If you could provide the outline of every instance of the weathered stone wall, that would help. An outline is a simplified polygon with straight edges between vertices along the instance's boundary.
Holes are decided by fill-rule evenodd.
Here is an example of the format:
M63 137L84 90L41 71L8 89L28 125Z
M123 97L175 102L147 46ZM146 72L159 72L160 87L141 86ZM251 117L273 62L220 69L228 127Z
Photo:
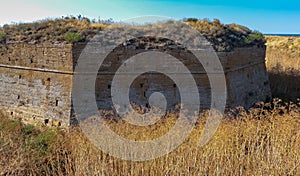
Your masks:
M1 94L0 105L3 111L12 117L19 118L24 122L33 123L40 122L38 123L53 125L69 125L71 109L71 97L72 75L73 66L72 61L71 45L62 46L48 45L13 44L12 44L0 47L0 92Z
M233 108L240 105L249 108L257 102L267 100L271 97L269 81L265 66L265 47L255 47L243 48L237 48L231 52L221 52L217 53L223 66L227 84L227 108ZM146 73L136 78L136 79L132 84L130 91L130 95L131 101L143 106L148 106L148 99L151 94L158 91L162 93L168 98L168 109L173 109L180 101L180 93L176 84L165 75L156 73ZM135 55L144 51L137 49L132 50L123 48L115 50L107 56L103 63L104 66L100 67L96 84L96 97L99 109L110 109L113 105L111 98L110 91L114 74L118 69L126 60ZM197 59L193 58L193 55L185 50L165 50L161 51L171 55L180 60L192 73L197 85L200 96L201 109L206 109L210 107L211 103L211 90L209 81L205 69L198 63Z
M245 108L249 108L259 101L265 101L271 98L271 94L269 80L265 64L265 56L266 52L265 48L249 47L251 48L238 48L231 52L223 53L218 54L224 68L226 77L228 95L227 102L227 107L231 108L238 106L244 106Z
M1 92L0 105L1 109L12 117L21 119L26 122L31 123L41 122L41 123L57 125L69 125L72 115L71 111L72 107L71 98L73 70L80 53L85 45L41 45L19 44L10 44L0 47L0 94ZM250 47L252 48L238 48L233 51L218 53L224 69L227 83L228 93L227 107L229 108L241 105L248 108L258 101L263 101L271 97L268 78L265 67L265 48ZM135 102L140 105L148 106L147 98L154 92L159 91L168 96L168 108L172 109L180 100L180 93L176 85L169 77L156 73L145 73L137 78L132 84L130 92L131 101ZM103 64L99 69L95 90L96 98L99 109L106 109L112 107L110 91L114 74L121 64L127 59L144 50L123 50L122 48L114 50L106 59ZM196 59L186 50L174 50L173 49L163 51L181 60L193 74L197 84L200 96L201 108L209 108L211 96L210 91L210 86L208 78L203 67L199 66Z
M40 44L32 44L20 43L18 44L14 44L0 45L0 66L14 66L23 67L42 70L49 70L55 72L55 71L60 72L64 71L67 72L73 72L72 55L72 51L71 53L72 46L71 44L67 45Z
M210 108L210 87L208 78L203 67L191 52L182 48L175 48L163 47L161 48L152 46L145 49L144 46L140 47L140 48L129 45L125 47L123 45L116 48L107 56L99 69L98 76L96 82L96 98L99 109L110 109L113 107L112 98L110 93L113 79L116 72L122 64L133 56L146 52L153 51L158 51L172 56L180 60L189 70L192 73L198 88L200 96L201 108ZM132 84L130 88L130 101L141 106L149 106L148 99L153 92L160 92L165 95L167 102L167 109L170 110L174 109L180 102L180 92L177 85L167 76L163 74L155 72L156 73L147 72L137 77ZM137 66L129 75L136 72L144 71L144 66ZM176 65L173 63L167 63L170 68L174 68L174 72L178 75L183 73L177 73L175 69ZM185 85L186 87L192 85Z

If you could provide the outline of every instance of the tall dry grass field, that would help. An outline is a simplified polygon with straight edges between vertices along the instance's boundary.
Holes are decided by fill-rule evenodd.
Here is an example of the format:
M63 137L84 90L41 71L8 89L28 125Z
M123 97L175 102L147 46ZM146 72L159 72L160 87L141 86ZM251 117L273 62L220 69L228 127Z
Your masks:
M269 73L269 77L271 85L271 88L273 96L282 98L282 99L295 101L298 98L300 98L300 37L288 37L270 36L266 36L267 42L266 65Z
M212 140L203 147L197 146L208 112L203 113L190 136L182 145L172 152L160 158L144 162L122 161L98 150L85 137L78 127L72 127L68 133L58 130L42 128L38 129L13 121L1 116L0 121L0 175L114 175L300 175L300 169L300 104L285 104L277 100L271 104L265 104L246 112L242 108L235 110L235 117L229 115L224 119ZM105 121L116 133L136 141L154 138L161 135L173 125L176 119L175 114L169 114L167 118L161 120L156 124L147 128L134 128L122 121Z

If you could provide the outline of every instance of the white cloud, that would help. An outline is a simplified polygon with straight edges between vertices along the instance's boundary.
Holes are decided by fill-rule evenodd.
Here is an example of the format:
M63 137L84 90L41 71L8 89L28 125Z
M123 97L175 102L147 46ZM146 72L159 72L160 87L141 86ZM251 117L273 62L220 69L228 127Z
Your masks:
M11 0L10 1L6 0L7 1L1 2L0 13L0 23L1 25L6 24L8 24L12 22L28 22L33 21L38 19L42 19L48 17L52 17L56 16L56 17L60 15L61 14L55 11L51 11L38 6L32 3L27 3L23 1Z

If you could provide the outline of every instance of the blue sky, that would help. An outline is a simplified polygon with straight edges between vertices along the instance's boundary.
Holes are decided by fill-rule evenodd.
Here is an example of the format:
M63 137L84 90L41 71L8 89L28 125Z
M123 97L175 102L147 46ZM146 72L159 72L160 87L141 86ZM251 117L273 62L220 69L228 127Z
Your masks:
M193 17L202 19L207 18L211 19L218 18L224 23L237 23L247 26L252 29L258 30L264 33L300 33L300 0L294 0L287 1L279 0L252 0L250 1L240 0L156 0L71 0L1 0L0 13L0 25L13 22L28 22L49 17L59 17L69 15L76 15L80 14L92 18L99 18L106 19L111 18L117 21L138 16L151 15L158 15L171 17L177 19L181 19L187 17Z

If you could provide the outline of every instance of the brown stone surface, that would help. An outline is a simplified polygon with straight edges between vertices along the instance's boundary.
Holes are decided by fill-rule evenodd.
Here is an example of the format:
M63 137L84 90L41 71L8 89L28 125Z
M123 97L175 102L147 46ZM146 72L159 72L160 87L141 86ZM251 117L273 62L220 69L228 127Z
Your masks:
M66 126L70 124L72 114L71 111L71 101L72 81L74 66L84 45L76 44L55 45L27 44L9 44L0 47L0 88L1 92L0 106L6 113L15 118L21 118L24 122L31 123L39 122L55 126ZM219 57L224 69L227 83L228 94L227 107L230 108L240 105L248 108L260 101L264 101L271 96L268 77L265 66L265 48L259 48L255 46L248 48L236 48L235 51L218 53ZM171 109L180 99L180 93L174 83L165 76L157 74L148 73L138 77L133 83L131 87L131 93L132 101L136 102L141 105L147 106L147 97L153 92L162 90L162 92L172 98L168 102ZM96 97L99 108L107 108L111 107L111 100L110 91L113 74L118 68L122 62L137 53L137 50L115 50L106 60L103 65L99 70L96 86ZM208 108L210 105L210 87L208 79L203 68L198 66L190 56L188 52L183 49L176 50L163 50L167 53L179 58L192 72L197 84L200 95L201 108Z
M13 117L22 119L22 121L29 123L35 123L37 122L49 125L69 125L71 109L71 98L72 76L73 65L72 62L72 49L71 45L57 46L22 44L9 44L0 48L0 85L1 93L0 106L6 113Z

